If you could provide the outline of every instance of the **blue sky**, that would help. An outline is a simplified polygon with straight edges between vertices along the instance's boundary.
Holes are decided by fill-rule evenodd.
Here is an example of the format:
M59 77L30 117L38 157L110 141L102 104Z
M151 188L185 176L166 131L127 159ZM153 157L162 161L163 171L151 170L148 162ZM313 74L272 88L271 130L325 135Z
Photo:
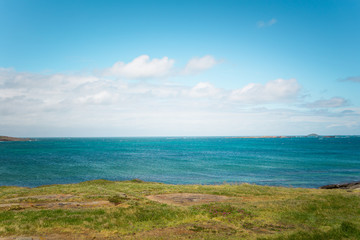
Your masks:
M355 0L333 1L114 1L34 1L0 0L0 119L0 135L33 136L136 136L205 135L284 135L316 133L325 134L360 134L360 2Z

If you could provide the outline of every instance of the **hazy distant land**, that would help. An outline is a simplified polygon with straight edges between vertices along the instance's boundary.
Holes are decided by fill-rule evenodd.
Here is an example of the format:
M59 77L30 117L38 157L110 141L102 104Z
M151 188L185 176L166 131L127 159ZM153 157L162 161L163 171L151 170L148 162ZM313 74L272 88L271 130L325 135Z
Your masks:
M225 137L228 138L290 138L309 137L315 137L330 138L334 138L337 136L333 135L320 135L312 133L313 134L306 135L302 135L294 136L296 135L291 136L283 135L276 135L270 136L266 135L262 136L237 136ZM32 139L28 138L19 138L7 136L0 136L0 141L29 141Z
M229 137L230 138L293 138L306 137L317 138L315 137L330 138L334 138L337 136L333 135L320 135L313 133L312 134L306 135L301 135L295 136L297 135L289 136L282 135L276 136L278 135L270 136L245 136Z
M30 141L30 139L28 138L18 138L6 136L0 136L0 141Z

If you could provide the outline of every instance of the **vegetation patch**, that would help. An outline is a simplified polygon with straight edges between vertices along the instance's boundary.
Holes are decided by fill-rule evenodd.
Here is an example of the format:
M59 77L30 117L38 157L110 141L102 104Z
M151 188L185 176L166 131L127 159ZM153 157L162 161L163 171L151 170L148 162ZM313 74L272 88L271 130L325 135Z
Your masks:
M355 240L360 239L360 229L353 224L354 223L347 222L343 222L339 227L331 228L330 230L326 231L315 230L311 232L305 231L300 231L288 235L268 238L261 238L258 240L315 240L330 240L328 239L334 240L353 239Z
M129 200L126 195L115 195L110 197L109 196L108 201L115 204L116 205L118 205L125 202L125 201Z
M115 182L104 180L98 180L74 184L41 186L36 188L0 187L0 220L0 239L15 239L20 236L30 236L36 239L120 239L255 239L290 239L360 239L360 196L358 191L309 189L260 186L247 184L201 185L171 185L138 181Z

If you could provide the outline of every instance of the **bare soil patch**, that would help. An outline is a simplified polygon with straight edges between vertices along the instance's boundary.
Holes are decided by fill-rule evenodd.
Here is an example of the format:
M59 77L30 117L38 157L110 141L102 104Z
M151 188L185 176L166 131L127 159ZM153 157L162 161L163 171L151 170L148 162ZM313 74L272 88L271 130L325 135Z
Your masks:
M123 239L122 237L116 236L111 237L103 235L104 234L78 233L53 233L51 234L35 236L11 236L0 238L0 240L90 240L94 239L99 240L116 240Z
M35 203L12 203L0 204L0 209L3 210L21 210L27 208L51 209L59 209L80 208L86 208L97 207L114 206L114 204L113 204L108 201L93 201L89 202L57 202Z
M52 194L50 195L36 195L32 196L20 197L5 199L2 201L9 202L14 202L21 201L19 202L26 201L24 202L28 201L31 202L31 200L46 201L46 200L55 201L67 200L72 199L77 197L77 196L69 194Z
M154 201L171 205L180 206L189 206L203 204L215 202L220 202L225 201L230 198L229 197L220 195L202 194L192 193L176 193L172 194L168 194L152 195L147 196L148 199Z

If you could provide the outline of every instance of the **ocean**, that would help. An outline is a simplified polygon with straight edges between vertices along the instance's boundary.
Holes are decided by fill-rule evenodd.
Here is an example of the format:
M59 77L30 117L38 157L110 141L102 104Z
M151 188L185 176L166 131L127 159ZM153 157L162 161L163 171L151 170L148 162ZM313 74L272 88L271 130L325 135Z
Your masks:
M11 185L33 187L42 185L72 183L96 179L121 180L139 179L143 180L173 184L197 184L246 183L275 186L316 188L323 185L356 181L360 181L360 137L350 136L331 138L238 138L216 137L157 137L135 138L38 138L28 142L0 142L0 185Z

